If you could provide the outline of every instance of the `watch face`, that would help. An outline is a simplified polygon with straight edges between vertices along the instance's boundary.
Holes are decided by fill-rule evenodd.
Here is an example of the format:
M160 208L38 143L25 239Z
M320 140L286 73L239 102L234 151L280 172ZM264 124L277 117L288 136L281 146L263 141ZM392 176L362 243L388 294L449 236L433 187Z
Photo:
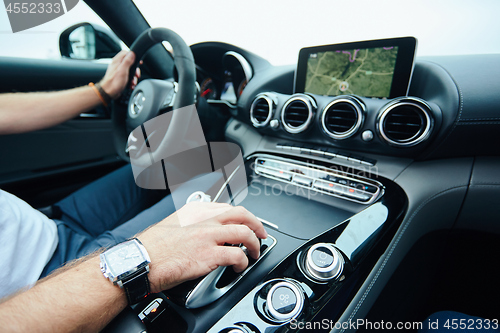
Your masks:
M146 260L138 246L138 244L134 241L128 241L117 245L112 248L104 253L104 258L107 265L112 275L116 277L124 273L126 273L135 268L141 264Z

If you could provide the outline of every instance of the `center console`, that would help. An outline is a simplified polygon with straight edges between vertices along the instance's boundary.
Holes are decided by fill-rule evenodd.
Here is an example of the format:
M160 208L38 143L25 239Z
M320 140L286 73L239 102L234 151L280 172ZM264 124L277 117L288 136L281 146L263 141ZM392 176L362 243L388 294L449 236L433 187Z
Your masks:
M403 191L392 182L359 169L344 170L340 165L328 164L306 156L293 156L282 153L258 153L247 157L244 167L247 177L247 186L235 186L227 181L216 197L230 203L235 202L245 207L262 221L269 235L261 244L261 257L257 260L251 260L246 270L238 274L229 267L221 267L206 276L158 294L152 295L134 307L135 314L140 318L149 332L163 332L168 327L168 332L238 332L255 333L296 331L307 322L327 319L334 322L341 314L363 282L377 260L386 248L401 220L406 207L406 197Z

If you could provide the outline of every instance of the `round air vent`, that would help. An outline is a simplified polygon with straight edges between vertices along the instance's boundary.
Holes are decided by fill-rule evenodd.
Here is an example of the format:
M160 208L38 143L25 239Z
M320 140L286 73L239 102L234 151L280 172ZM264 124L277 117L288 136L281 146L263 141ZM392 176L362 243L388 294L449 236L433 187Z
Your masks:
M252 124L256 127L263 127L267 125L270 121L272 117L273 113L273 108L274 104L272 99L266 95L258 95L253 102L250 109L250 117Z
M313 118L313 113L316 107L315 101L310 97L306 95L295 95L290 98L284 105L282 110L281 119L284 127L287 132L295 134L295 133L299 133L307 129L311 123Z
M390 104L383 109L379 117L377 124L378 130L383 139L389 143L398 146L413 146L425 140L429 137L433 122L430 111L430 107L425 103L419 100L406 98L406 99L399 100L394 103Z
M343 98L339 99L336 99L331 102L324 108L321 120L322 127L326 134L332 138L337 139L345 139L350 137L358 131L362 124L363 120L363 110L361 105L357 102L350 99Z

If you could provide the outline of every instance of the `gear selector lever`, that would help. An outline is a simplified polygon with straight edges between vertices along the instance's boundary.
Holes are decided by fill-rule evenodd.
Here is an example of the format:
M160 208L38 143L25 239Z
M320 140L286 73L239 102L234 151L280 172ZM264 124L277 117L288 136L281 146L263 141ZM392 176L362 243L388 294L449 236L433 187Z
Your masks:
M249 263L246 269L240 273L236 273L231 267L221 266L216 269L195 283L194 287L190 284L191 290L178 290L182 285L166 292L176 301L188 308L198 308L209 304L215 301L221 297L227 292L245 275L254 267L256 263L263 259L276 244L276 239L270 235L265 239L260 240L260 256L257 260L248 256L247 249L244 245L239 245L249 259Z

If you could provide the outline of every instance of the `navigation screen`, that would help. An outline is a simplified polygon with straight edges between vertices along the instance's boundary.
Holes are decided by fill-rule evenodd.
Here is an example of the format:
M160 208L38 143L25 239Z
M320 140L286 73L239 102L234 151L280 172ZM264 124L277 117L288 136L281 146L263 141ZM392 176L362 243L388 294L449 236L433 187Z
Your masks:
M322 95L333 96L351 94L369 97L389 97L391 89L398 50L398 47L391 46L391 47L360 49L341 50L313 53L309 54L309 58L307 64L307 70L305 88L305 92Z
M295 92L329 96L348 95L355 95L364 97L385 98L392 98L406 95L412 70L416 44L415 38L411 37L389 39L303 48L300 52L295 84Z

